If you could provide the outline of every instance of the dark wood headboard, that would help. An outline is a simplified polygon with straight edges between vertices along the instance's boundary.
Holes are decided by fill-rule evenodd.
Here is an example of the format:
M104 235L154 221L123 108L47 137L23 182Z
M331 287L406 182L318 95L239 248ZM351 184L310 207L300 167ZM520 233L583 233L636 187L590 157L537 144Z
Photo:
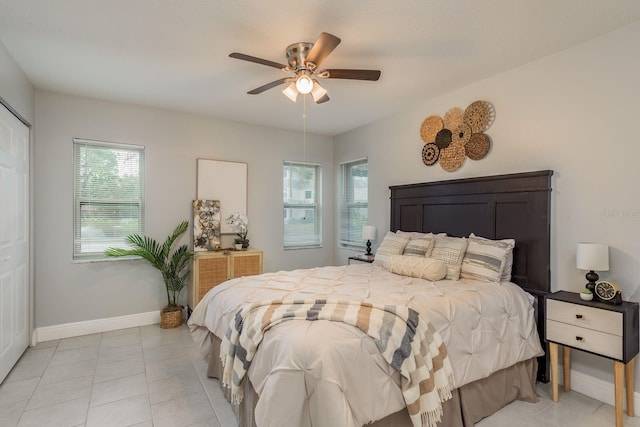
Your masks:
M554 171L542 171L404 185L391 186L391 212L390 231L446 232L449 236L466 237L471 233L491 239L514 238L515 242L512 281L538 298L537 311L537 322L540 339L544 341L544 297L550 290L550 229L551 177ZM539 359L539 380L548 381L548 356Z

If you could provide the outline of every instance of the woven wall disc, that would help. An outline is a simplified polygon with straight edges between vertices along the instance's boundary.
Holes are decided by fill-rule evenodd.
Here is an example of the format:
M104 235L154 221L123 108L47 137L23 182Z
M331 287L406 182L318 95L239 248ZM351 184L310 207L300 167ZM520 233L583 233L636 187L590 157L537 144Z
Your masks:
M420 133L422 140L426 143L430 143L435 141L436 134L443 128L443 120L438 116L434 115L426 118L422 123L420 129Z
M425 165L430 166L434 164L438 161L439 157L440 149L433 143L428 143L424 145L422 152L422 160Z
M477 133L472 135L468 143L464 147L467 155L470 159L475 160L479 160L485 157L490 149L491 143L489 137L485 134L481 133Z
M463 123L460 123L458 126L452 129L452 144L463 145L467 144L471 137L472 133L470 127Z
M443 128L436 134L435 139L435 143L441 150L447 147L451 144L452 138L452 131L446 128Z
M485 101L475 101L466 108L464 114L464 121L471 129L473 133L478 133L483 132L491 126L495 117L495 110L489 102Z
M464 113L462 109L457 107L453 107L446 112L443 118L444 127L449 129L453 129L464 122L463 117Z
M465 148L463 145L455 144L451 144L450 146L444 149L440 150L439 161L442 168L446 171L451 172L456 170L460 168L463 164L465 160Z

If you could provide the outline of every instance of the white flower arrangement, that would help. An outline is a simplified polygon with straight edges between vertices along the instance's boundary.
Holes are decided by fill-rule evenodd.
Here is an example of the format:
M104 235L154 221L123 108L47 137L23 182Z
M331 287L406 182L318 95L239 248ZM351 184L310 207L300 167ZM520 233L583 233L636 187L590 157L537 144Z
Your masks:
M240 231L236 235L244 241L247 240L248 228L248 219L247 215L241 214L237 212L229 216L225 221L226 223L235 227Z

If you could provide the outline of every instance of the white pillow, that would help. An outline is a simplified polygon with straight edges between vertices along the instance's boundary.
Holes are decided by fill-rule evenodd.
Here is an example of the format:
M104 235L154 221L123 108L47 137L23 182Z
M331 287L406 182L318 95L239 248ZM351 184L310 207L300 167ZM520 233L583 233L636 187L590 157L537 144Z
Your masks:
M497 242L504 243L508 248L507 255L503 267L500 280L502 282L507 282L511 280L511 276L513 263L513 249L515 246L515 239L490 240L483 237L477 236L472 232L469 237L472 237L476 239L484 240L492 242Z
M395 233L388 231L376 251L373 264L381 265L387 268L391 255L398 255L402 254L405 247L409 241L411 235L398 235Z
M396 274L424 279L432 281L442 280L446 276L447 270L444 262L431 258L427 258L402 255L394 255L390 257L390 266L389 271Z
M426 238L412 238L405 247L404 250L403 255L418 257L429 257L433 248L434 241L433 236Z
M503 270L506 264L508 254L512 252L515 242L511 239L504 241L496 241L478 237L472 234L469 238L466 252L463 259L461 276L465 278L494 282L500 282Z
M445 263L447 270L446 279L451 280L458 280L460 276L461 267L467 244L467 238L442 237L438 236L435 241L435 244L432 252L431 257L442 261Z

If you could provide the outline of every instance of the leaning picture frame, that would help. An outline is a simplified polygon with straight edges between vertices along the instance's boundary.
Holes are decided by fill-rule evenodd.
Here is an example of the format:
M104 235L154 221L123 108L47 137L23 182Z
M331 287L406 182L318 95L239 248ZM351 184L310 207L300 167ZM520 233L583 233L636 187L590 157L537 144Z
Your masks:
M193 238L194 252L208 251L212 251L220 247L221 243L220 234L221 217L220 212L220 201L216 200L204 200L198 199L193 201Z
M248 164L243 162L228 161L202 158L198 158L196 166L196 199L203 200L217 200L220 204L221 227L220 234L235 234L236 232L232 225L226 223L225 219L234 213L247 215L247 204Z

